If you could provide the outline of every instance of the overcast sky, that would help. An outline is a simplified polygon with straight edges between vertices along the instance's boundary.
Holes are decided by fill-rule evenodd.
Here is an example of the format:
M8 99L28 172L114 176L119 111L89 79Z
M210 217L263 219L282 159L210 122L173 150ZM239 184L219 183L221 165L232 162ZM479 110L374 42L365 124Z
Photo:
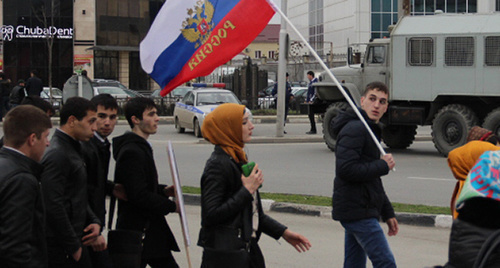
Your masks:
M281 22L281 18L279 14L277 12L270 21L269 24L280 24ZM281 0L273 0L274 3L279 7L281 7Z

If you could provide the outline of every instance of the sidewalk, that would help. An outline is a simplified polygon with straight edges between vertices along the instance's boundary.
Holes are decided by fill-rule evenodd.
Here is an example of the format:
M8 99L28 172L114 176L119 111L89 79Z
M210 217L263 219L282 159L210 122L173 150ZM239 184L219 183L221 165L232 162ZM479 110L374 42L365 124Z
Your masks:
M273 200L263 199L262 204L264 211L268 212L269 211L302 215L322 217L331 218L331 207L307 205L281 202L276 202ZM396 213L396 218L400 224L404 224L417 226L428 227L451 228L452 221L452 217L449 215L425 214L409 213ZM184 194L183 196L184 200L187 205L201 205L201 196L196 194Z

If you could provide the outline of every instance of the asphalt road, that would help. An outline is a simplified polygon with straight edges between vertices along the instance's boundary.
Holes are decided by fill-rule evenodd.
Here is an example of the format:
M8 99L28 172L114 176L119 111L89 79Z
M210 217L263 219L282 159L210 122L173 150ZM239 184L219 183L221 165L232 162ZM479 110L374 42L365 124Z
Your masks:
M312 195L331 196L335 167L335 161L334 154L327 148L323 142L304 142L305 139L321 140L321 125L318 134L310 136L304 134L309 128L309 123L293 123L286 126L287 137L295 137L299 138L297 143L285 143L247 144L246 149L250 160L259 164L264 173L264 185L261 191L267 192L291 193ZM413 145L407 150L392 151L386 148L387 152L393 153L396 160L396 170L383 178L385 189L391 201L412 204L421 204L441 206L448 206L455 182L449 169L445 158L439 155L431 141L415 141ZM190 132L182 134L177 133L173 125L165 124L159 126L158 133L151 136L149 140L153 146L161 183L172 184L166 150L167 142L171 140L175 151L180 178L183 185L199 187L199 182L205 163L214 148L211 144L203 143ZM276 134L276 124L257 124L252 136L257 137L268 136L273 138ZM129 129L128 125L122 123L116 127L113 136L120 135ZM114 162L112 159L110 170L110 179L114 171ZM428 127L417 130L428 135L429 131Z
M312 195L330 196L332 192L335 167L335 158L333 153L327 148L323 142L300 142L292 143L248 144L246 150L250 160L259 164L264 173L264 185L261 191L267 192L294 193ZM391 201L412 204L421 204L441 206L448 206L450 197L454 187L455 181L450 172L445 158L439 155L431 141L416 141L408 150L391 151L386 148L387 152L393 153L397 163L396 170L383 178L385 187ZM199 181L206 161L213 150L213 145L202 143L189 132L182 134L177 133L172 125L160 125L158 133L151 136L149 140L153 146L161 182L171 184L170 169L166 152L167 143L170 139L173 144L182 185L199 187ZM310 137L302 134L308 130L308 124L304 123L287 124L287 136ZM276 129L274 124L257 124L253 134L255 137L268 136L275 136ZM118 125L113 135L118 135L129 129L124 125ZM316 134L318 139L322 134Z

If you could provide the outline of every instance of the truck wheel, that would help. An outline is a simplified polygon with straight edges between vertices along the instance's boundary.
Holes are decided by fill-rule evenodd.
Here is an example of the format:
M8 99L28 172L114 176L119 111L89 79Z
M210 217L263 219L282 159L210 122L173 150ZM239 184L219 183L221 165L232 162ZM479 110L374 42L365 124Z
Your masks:
M174 123L175 127L178 133L183 133L185 132L185 128L180 127L178 118L176 117L175 116Z
M478 124L478 119L475 113L467 106L459 104L453 104L443 107L436 115L432 127L432 138L435 146L439 152L445 156L447 156L450 151L464 144L465 144L467 135L470 128Z
M326 111L324 115L323 124L323 137L328 148L332 151L334 151L336 142L336 138L333 134L332 126L333 120L339 113L339 111L347 109L350 105L346 102L338 102L329 106Z
M395 125L391 126L388 126L382 130L382 138L385 144L389 147L395 149L405 149L411 145L415 138L417 126L408 126Z
M484 120L483 127L484 128L490 130L495 134L500 137L500 108L496 108L489 113Z

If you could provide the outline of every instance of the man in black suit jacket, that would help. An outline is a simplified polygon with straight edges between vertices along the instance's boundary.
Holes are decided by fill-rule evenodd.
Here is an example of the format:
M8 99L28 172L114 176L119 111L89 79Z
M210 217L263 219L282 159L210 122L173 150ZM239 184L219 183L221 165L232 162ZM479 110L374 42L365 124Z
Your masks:
M39 180L43 166L39 163L48 144L49 129L52 125L49 117L38 108L28 105L13 108L6 116L3 125L3 129L5 136L5 146L0 149L0 235L0 267L14 267L43 268L47 267L47 246L45 238L45 209Z
M108 175L110 156L110 144L107 138L113 131L117 121L118 104L115 98L108 94L99 94L90 100L97 108L96 130L93 137L88 141L82 143L83 156L86 166L88 176L87 180L89 204L92 210L103 224L105 220L106 211L105 206L106 195L114 195L119 198L125 198L123 186L119 184L115 184L108 179ZM99 235L96 240L90 244L89 253L93 268L108 268L112 267L111 260L107 248L106 241L103 235Z
M156 133L159 120L155 103L150 98L135 97L126 104L124 109L126 118L133 131L113 139L113 154L116 161L115 176L115 182L124 185L128 201L119 201L117 229L133 230L143 232L144 236L142 258L142 268L149 264L152 268L163 267L178 267L178 266L170 251L179 251L176 241L165 219L165 215L177 211L177 204L168 198L174 194L174 187L168 187L158 184L158 175L153 156L152 146L147 141L149 136Z

